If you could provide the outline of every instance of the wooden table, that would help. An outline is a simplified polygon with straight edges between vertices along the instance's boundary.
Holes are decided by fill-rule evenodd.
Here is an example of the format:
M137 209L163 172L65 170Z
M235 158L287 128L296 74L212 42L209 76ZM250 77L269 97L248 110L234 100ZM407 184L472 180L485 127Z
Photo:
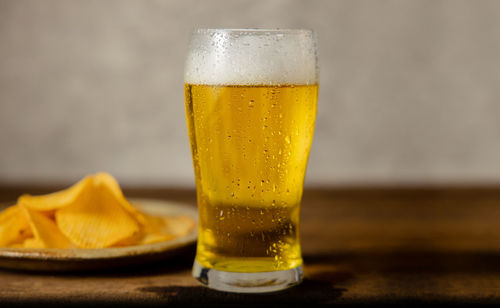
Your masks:
M285 306L304 304L328 305L377 304L458 304L469 303L500 306L500 187L495 187L457 188L403 188L307 189L303 200L301 228L303 254L305 262L305 279L302 285L285 291L270 294L252 295L222 293L202 287L191 276L191 267L194 256L194 247L186 254L179 257L137 267L95 272L56 274L46 274L0 270L0 307L10 304L43 303L136 305L225 306L254 306L260 303L270 303ZM143 197L167 199L183 202L188 206L195 206L195 193L191 190L153 189L125 189L127 197ZM15 200L20 193L43 193L56 190L62 187L2 187L0 191L0 201Z

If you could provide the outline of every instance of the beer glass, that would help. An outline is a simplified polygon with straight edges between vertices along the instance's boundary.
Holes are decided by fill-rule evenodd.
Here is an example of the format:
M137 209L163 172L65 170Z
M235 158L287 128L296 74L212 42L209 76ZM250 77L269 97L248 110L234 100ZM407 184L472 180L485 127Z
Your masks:
M299 230L299 214L306 168L313 135L317 107L318 77L317 50L314 32L307 30L251 29L199 29L192 33L185 65L185 107L195 175L199 216L199 233L193 276L207 287L224 291L249 293L277 291L300 283L303 275Z

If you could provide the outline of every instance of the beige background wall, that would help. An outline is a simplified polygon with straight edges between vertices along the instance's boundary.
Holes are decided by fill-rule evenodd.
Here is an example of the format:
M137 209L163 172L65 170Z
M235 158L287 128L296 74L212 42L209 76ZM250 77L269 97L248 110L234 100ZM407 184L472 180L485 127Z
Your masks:
M127 184L193 185L192 167L184 116L183 89L183 63L189 32L195 27L252 27L313 28L318 32L320 48L321 84L317 128L306 183L324 185L500 182L500 1L306 1L262 0L240 1L104 1L50 0L38 1L0 0L0 182L73 181L90 172L106 169Z

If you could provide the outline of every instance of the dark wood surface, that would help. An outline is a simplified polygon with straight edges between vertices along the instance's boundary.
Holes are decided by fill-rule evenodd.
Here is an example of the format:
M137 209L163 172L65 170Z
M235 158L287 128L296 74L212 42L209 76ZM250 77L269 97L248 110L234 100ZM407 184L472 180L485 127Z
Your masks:
M312 305L393 304L418 305L425 304L467 304L500 305L500 187L456 188L398 188L314 189L305 189L301 218L301 235L305 269L305 279L302 285L282 292L257 295L230 294L210 290L199 285L190 275L195 246L181 256L150 264L104 271L77 273L37 273L0 270L0 304L34 303L135 305L226 306L251 306L267 303L283 306L302 304ZM124 189L127 197L143 197L175 200L190 206L196 206L194 190L149 189ZM0 203L14 200L22 193L45 193L62 187L46 187L42 188L24 187L0 187Z

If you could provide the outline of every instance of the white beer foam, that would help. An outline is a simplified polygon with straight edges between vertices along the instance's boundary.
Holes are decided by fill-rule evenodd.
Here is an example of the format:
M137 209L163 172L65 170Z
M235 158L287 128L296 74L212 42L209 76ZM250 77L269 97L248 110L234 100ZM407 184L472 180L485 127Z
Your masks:
M184 79L185 83L211 85L265 85L288 84L316 84L318 80L318 72L316 48L316 41L313 32L308 30L227 30L206 29L193 32L185 65L185 72Z

